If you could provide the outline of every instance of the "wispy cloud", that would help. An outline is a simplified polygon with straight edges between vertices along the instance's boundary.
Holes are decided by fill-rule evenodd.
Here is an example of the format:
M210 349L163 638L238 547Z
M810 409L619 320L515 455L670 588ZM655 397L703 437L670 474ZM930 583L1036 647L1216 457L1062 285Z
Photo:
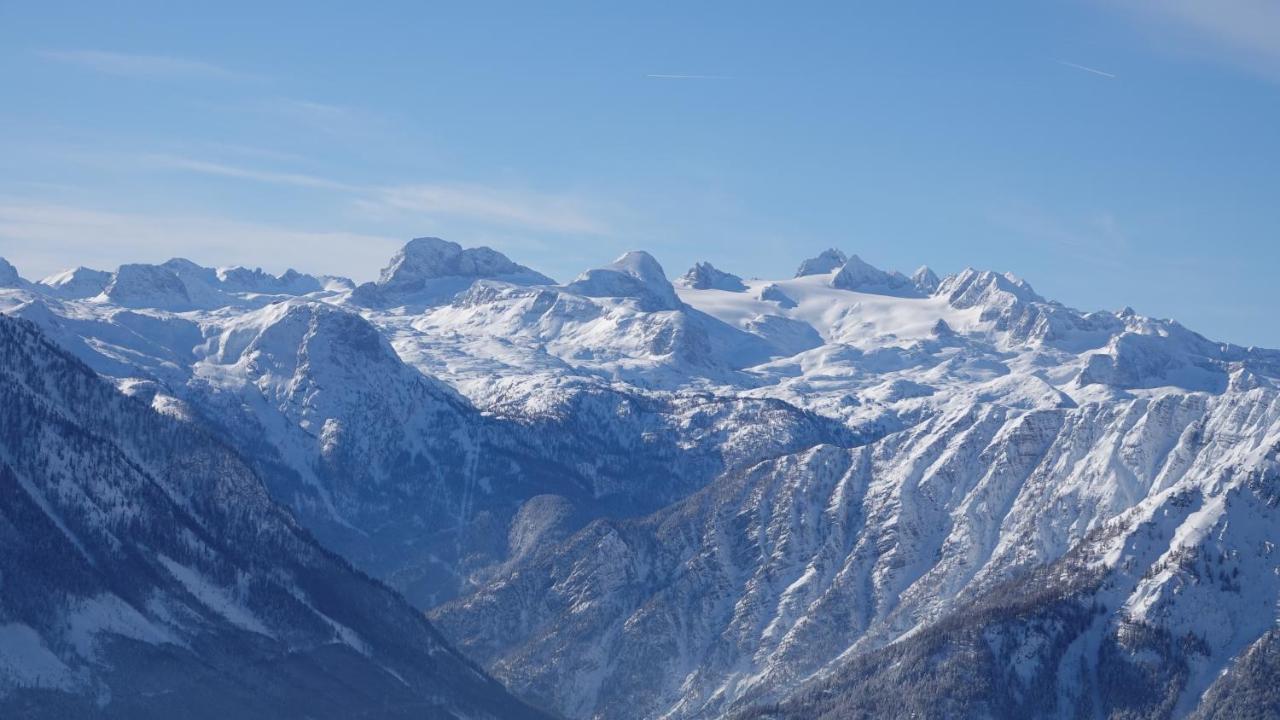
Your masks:
M369 199L357 201L357 207L374 214L399 213L416 213L429 218L436 215L452 216L502 225L568 233L597 234L606 232L607 225L588 210L582 200L572 195L550 194L465 183L433 183L409 185L377 189Z
M314 175L295 173L267 171L172 155L144 155L141 161L155 167L223 177L244 179L259 182L309 188L359 192L361 188Z
M1116 79L1116 75L1105 71L1064 60L1059 60L1058 63L1064 66L1100 76L1110 79Z
M128 77L155 79L201 78L224 79L247 79L251 76L205 61L171 56L149 55L91 50L47 50L39 54L46 59L76 65L99 73Z
M1111 212L1101 212L1082 217L1064 217L1035 206L1018 205L989 213L989 220L996 226L1015 233L1021 240L1045 245L1075 259L1101 267L1116 269L1123 267L1132 255L1132 240Z
M0 197L0 245L4 256L14 263L26 278L38 278L65 268L68 261L109 270L124 262L162 261L179 252L198 262L213 265L238 264L262 266L276 273L297 265L301 257L307 259L303 271L351 276L360 279L374 277L381 263L402 243L402 239L350 232L310 231L201 215L159 215L105 211L73 205L36 202Z
M1181 54L1190 52L1221 61L1225 61L1280 80L1280 4L1272 0L1111 0L1106 6L1127 11L1146 24L1175 35L1169 46Z
M389 186L352 184L310 174L265 170L175 155L146 155L141 161L152 167L255 182L345 193L352 208L364 215L378 218L420 216L426 221L441 217L459 218L496 226L580 234L602 234L609 226L586 201L573 193L546 193L507 187L451 182L417 183Z
M645 78L669 80L732 80L733 76L721 75L691 74L647 74Z
M377 125L379 118L374 114L364 110L336 104L295 98L275 98L261 102L259 109L266 113L280 118L292 124L301 124L331 134L348 134L360 131L366 131Z
M204 152L209 152L224 155L228 155L260 161L283 162L294 163L305 162L306 158L302 155L273 148L265 148L253 145L214 141L216 142L189 142L184 144L188 147L197 148Z

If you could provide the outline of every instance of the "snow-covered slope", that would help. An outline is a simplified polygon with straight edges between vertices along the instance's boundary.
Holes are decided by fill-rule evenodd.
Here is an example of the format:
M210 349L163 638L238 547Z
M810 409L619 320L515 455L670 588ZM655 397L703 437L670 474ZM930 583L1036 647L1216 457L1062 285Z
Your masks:
M681 305L663 269L651 255L642 251L633 251L624 254L609 265L586 271L565 288L569 293L590 297L624 298L633 301L638 308L649 312L677 310Z
M1277 557L1268 550L1280 519L1272 493L1280 442L1280 400L1274 391L1217 399L1172 393L1114 405L1018 412L987 406L955 411L860 448L819 447L727 475L703 491L642 521L600 523L516 566L476 593L434 612L434 617L471 653L517 689L577 717L686 717L706 717L747 701L772 701L798 682L953 616L969 600L1074 551L1090 560L1072 579L1102 578L1082 602L1106 608L1090 628L1075 628L1084 646L1073 648L1072 667L1082 663L1096 686L1101 658L1135 626L1198 639L1197 652L1180 655L1175 700L1191 706L1220 670L1276 623ZM1075 674L1054 679L1066 696L1079 691ZM1122 652L1117 662L1142 663Z
M133 395L170 414L202 424L238 448L264 476L274 497L292 507L301 521L327 545L425 608L452 597L504 561L511 550L505 539L527 500L552 495L571 510L554 530L568 533L592 518L649 512L694 491L724 469L823 442L854 442L855 432L777 400L693 392L652 394L604 381L596 373L545 373L501 379L488 375L485 408L403 361L414 358L410 337L434 354L447 349L419 316L373 312L348 304L346 291L281 299L225 290L227 307L184 311L121 308L100 297L81 302L23 292L10 295L11 312L40 324L50 336ZM450 304L433 308L431 318L469 311L468 298L497 289L527 299L516 286L477 280L477 286ZM721 324L675 310L654 320L629 309L629 322ZM502 331L491 311L496 301L486 297L485 334ZM600 323L605 306L591 304L586 322ZM680 338L648 340L681 345ZM172 309L168 298L149 296Z
M988 653L966 676L963 664L929 667L977 693L951 714L1068 714L1084 704L1161 717L1191 713L1220 670L1263 640L1277 618L1274 582L1238 583L1232 573L1275 578L1273 495L1280 352L1213 342L1176 323L1132 312L1082 312L1045 299L1012 274L968 269L941 278L925 267L906 277L833 249L803 263L794 278L749 281L701 263L673 285L651 255L633 251L562 286L492 251L420 238L395 255L377 283L219 271L180 261L117 271L95 296L13 277L0 292L0 310L30 319L91 367L163 411L210 429L240 450L320 540L427 608L445 632L502 678L572 718L696 717L778 710L802 718L826 690L875 700L874 689L896 683L914 695L894 710L929 708L929 686L907 687L894 662L932 663L929 647ZM1150 690L1134 700L1105 684L1113 671ZM1187 557L1223 557L1213 583ZM1054 705L1036 705L1027 698L1051 686Z
M51 293L63 298L76 299L92 297L101 293L112 280L112 273L92 269L81 266L55 274L38 281L39 284L45 286Z
M408 603L318 546L269 496L251 470L229 449L188 424L167 418L117 391L22 320L0 317L0 544L0 714L9 717L55 718L76 717L351 717L373 710L385 717L539 717L450 648Z
M602 513L639 512L681 497L726 467L846 434L838 427L780 403L750 399L724 401L704 396L648 400L601 386L561 387L554 405L523 409L511 420L480 412L452 389L405 365L374 326L355 314L324 304L293 300L240 316L207 343L182 394L190 405L268 465L287 465L295 481L274 488L329 545L426 606L451 596L467 585L469 573L505 558L507 527L527 499L550 493L576 509L571 529ZM768 421L772 432L758 439L744 417ZM668 462L682 454L686 457L674 468Z
M351 298L357 304L379 307L413 304L430 304L445 300L478 279L484 278L517 285L550 285L555 281L531 269L513 262L504 255L487 247L465 249L455 243L432 237L413 239L399 251L382 271L377 283L366 283L357 287Z

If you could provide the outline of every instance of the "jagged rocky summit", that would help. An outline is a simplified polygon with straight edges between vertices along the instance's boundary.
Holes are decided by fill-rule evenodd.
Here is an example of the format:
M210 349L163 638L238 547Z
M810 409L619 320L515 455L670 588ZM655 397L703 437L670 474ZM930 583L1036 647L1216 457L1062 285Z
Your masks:
M89 576L41 612L3 574L0 669L37 657L62 684L49 690L84 708L114 686L102 663L135 661L70 634L85 598L99 598L124 616L92 626L110 645L201 659L193 636L264 659L286 644L318 654L330 639L359 672L402 671L372 639L399 634L400 609L378 622L367 612L321 606L320 588L340 582L365 609L406 597L445 638L518 696L567 718L1051 717L1055 716L1230 717L1244 696L1266 703L1280 590L1276 544L1280 469L1280 352L1212 341L1177 323L1131 311L1080 311L1045 298L1012 274L969 268L940 277L925 266L908 276L835 249L804 262L795 276L748 280L702 262L672 283L652 255L631 251L562 285L497 253L424 237L405 245L376 282L200 266L182 259L103 272L80 268L32 284L0 264L0 312L30 321L25 331L56 351L8 386L31 406L63 408L39 429L10 414L10 457L80 457L80 426L113 445L93 452L146 460L120 477L205 478L203 471L175 475L145 416L238 471L234 493L211 482L165 485L143 511L76 465L27 465L8 490L19 521L71 561L86 533L109 532L130 561L109 559L122 579L141 573L133 596ZM110 418L57 394L70 366L98 375L137 410ZM129 520L136 512L162 518L184 512L226 544L206 558L163 532L153 538ZM243 505L281 541L252 549L219 518ZM402 691L458 699L488 685L439 686L421 672ZM338 553L314 586L295 583L299 558ZM169 623L142 595L190 614L191 622ZM392 589L351 579L346 561ZM21 683L0 686L4 698L30 698ZM183 505L205 502L212 519Z

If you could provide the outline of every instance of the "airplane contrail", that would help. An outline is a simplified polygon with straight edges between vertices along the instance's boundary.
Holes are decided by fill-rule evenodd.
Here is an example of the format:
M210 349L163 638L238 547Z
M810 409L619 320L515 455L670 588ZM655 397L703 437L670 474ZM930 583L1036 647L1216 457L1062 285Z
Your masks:
M734 79L730 76L718 75L683 74L648 74L644 77L656 79L689 80L725 80Z
M1059 64L1094 74L1111 79L1117 78L1118 77L1114 74L1090 67L1062 60L1058 60Z

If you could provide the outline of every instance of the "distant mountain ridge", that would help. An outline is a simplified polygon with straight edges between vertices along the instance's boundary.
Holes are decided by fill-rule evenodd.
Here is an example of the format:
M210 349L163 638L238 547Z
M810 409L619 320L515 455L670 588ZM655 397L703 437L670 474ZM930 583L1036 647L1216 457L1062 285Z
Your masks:
M407 244L375 283L214 270L176 261L114 273L92 297L62 287L96 284L103 276L77 271L58 281L3 280L0 311L27 319L122 390L231 444L321 542L424 608L445 635L518 694L569 718L840 717L845 711L892 717L1212 716L1232 691L1266 697L1257 677L1269 662L1279 599L1275 478L1280 476L1280 351L1213 342L1175 322L1122 311L1082 312L1047 299L1013 274L967 268L941 277L925 266L905 276L834 248L803 262L793 278L745 279L703 262L672 283L655 257L636 250L561 285L497 253L427 237Z

